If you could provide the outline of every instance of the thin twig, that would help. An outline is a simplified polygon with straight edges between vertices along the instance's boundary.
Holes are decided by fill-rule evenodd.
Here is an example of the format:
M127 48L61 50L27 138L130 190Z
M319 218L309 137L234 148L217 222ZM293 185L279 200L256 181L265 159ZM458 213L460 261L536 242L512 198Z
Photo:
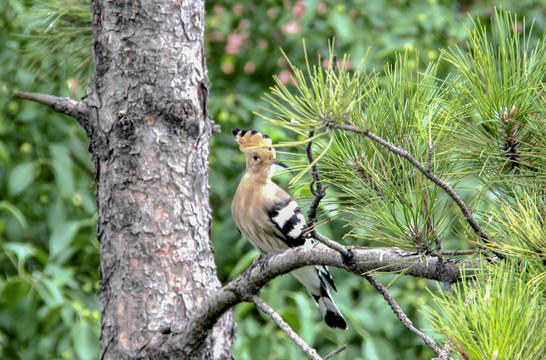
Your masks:
M320 174L317 166L315 163L312 167L311 172L313 179L310 184L310 188L311 192L314 196L307 214L308 220L308 228L312 229L310 233L312 237L346 256L350 255L345 247L340 244L325 237L317 232L313 226L317 222L316 215L319 204L326 194L325 191L325 187L322 186ZM310 164L314 162L315 160L312 150L313 141L309 141L306 147L306 153ZM309 132L309 138L314 137L314 131Z
M335 356L340 353L346 349L347 349L348 345L346 344L340 347L341 348L336 349L328 354L324 357L324 360L327 360Z
M337 54L333 54L332 59L333 60L332 63L332 71L336 72L338 67L337 64L338 66L337 59Z
M323 199L326 194L325 191L325 187L323 187L317 165L313 163L311 170L311 174L313 179L310 183L310 190L314 197L312 201L309 209L307 214L308 222L308 228L316 222L317 210L321 200ZM312 164L315 160L312 150L313 141L312 140L307 143L306 148L306 153L309 163ZM308 137L311 138L314 136L314 131L310 131Z
M432 171L432 161L434 149L434 144L431 139L429 146L427 162L427 169L428 171Z
M305 151L310 165L313 164L311 170L312 180L310 183L310 190L313 195L313 199L307 214L309 234L316 240L337 251L344 255L346 259L350 259L351 253L342 245L323 236L317 232L315 226L318 207L321 201L325 196L328 185L323 186L317 164L315 163L315 159L312 148L313 144L312 140L307 143ZM334 53L332 60L332 69L335 73L337 69L337 55ZM313 130L308 133L308 138L312 139L316 131Z
M442 349L439 348L434 341L425 334L415 327L412 322L397 303L395 300L385 287L378 280L373 277L369 275L363 275L366 279L383 297L406 328L407 328L423 339L427 346L433 349L436 354L440 356L442 353Z
M476 234L486 243L493 246L494 244L489 236L479 225L473 216L471 211L464 202L450 186L431 171L427 169L408 152L401 148L393 145L387 141L371 132L367 129L361 129L351 124L336 124L332 127L337 129L354 132L365 136L389 149L392 152L406 159L430 180L441 188L451 197L461 210L464 218L469 224ZM493 251L499 258L503 259L504 256Z
M314 226L317 220L316 217L318 207L321 201L326 195L325 191L327 187L322 185L320 174L317 165L313 163L315 160L312 150L313 141L308 141L306 148L306 152L309 163L312 164L311 173L313 179L310 183L310 190L313 195L314 196L307 214L308 222L308 228L312 237L329 247L339 252L345 256L350 256L350 252L345 247L338 243L325 237L317 232ZM309 131L309 138L314 137L314 131Z
M313 231L312 236L317 240L327 246L337 251L343 255L347 257L347 256L351 256L351 252L344 246L335 241L332 240L316 231Z
M253 295L249 300L253 303L273 320L275 321L279 328L289 336L291 340L303 350L310 359L317 360L323 360L318 354L315 349L311 348L282 318L279 314L257 295Z

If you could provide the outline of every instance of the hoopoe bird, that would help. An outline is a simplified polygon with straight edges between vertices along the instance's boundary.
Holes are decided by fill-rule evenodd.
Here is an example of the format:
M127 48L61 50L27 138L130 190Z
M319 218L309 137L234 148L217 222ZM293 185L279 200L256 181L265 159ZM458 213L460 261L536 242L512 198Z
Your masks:
M262 255L281 251L301 245L311 245L313 240L305 237L306 221L298 205L289 194L271 180L275 170L274 165L287 166L278 161L270 137L255 130L250 131L246 130L233 129L232 132L246 158L246 170L238 186L232 204L232 216L238 229ZM347 324L334 302L325 281L336 291L333 280L325 266L306 266L291 272L305 287L312 295L327 325L333 328L347 329Z

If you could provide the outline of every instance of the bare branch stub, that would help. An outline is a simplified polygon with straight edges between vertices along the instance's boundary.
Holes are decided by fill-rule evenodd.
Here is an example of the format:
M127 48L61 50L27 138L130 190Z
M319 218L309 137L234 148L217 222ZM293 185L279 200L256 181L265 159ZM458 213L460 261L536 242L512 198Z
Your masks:
M96 114L92 114L90 101L91 102L92 95L81 101L76 100L66 97L58 97L53 95L37 93L32 93L19 91L15 91L13 95L16 98L37 102L37 103L49 106L57 112L67 115L76 119L86 132L89 142L89 150L95 158L98 154L98 148L97 144L101 140L97 137L95 125L96 121ZM97 163L95 159L95 164L97 169Z
M22 92L20 91L15 91L13 95L16 98L33 101L38 103L52 107L56 111L75 118L79 120L82 116L86 116L88 111L87 107L84 102L79 101L64 97L59 97L47 94Z

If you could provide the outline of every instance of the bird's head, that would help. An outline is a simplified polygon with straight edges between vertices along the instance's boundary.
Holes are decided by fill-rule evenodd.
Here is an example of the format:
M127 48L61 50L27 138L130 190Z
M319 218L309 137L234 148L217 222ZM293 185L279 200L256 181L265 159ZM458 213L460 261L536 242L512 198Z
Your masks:
M237 129L233 129L232 133L239 144L241 151L245 154L247 171L261 173L267 176L271 176L274 170L273 165L280 165L287 168L287 165L277 160L275 150L272 146L272 142L270 137L255 130Z

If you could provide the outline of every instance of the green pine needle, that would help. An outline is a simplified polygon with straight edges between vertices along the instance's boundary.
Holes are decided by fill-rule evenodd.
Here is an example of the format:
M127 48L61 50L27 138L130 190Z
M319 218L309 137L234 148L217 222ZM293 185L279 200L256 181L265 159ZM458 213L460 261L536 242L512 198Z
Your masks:
M530 282L526 276L528 268L515 262L509 262L502 266L488 265L478 269L474 280L466 279L453 288L453 293L442 291L433 297L438 310L429 309L434 329L443 335L450 344L453 351L460 359L477 360L489 359L504 360L529 360L540 359L546 352L546 310L544 293Z

